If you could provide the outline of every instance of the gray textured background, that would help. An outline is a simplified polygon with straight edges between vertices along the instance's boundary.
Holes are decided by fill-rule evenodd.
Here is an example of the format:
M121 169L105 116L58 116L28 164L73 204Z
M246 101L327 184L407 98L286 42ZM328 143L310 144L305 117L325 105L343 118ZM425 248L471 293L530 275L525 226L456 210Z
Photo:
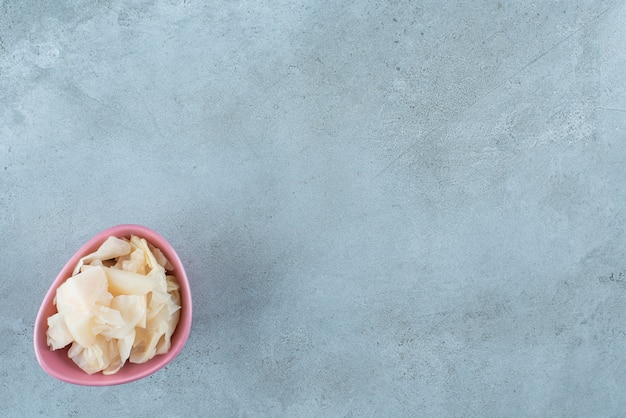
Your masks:
M188 415L243 416L621 416L626 410L626 262L625 255L626 187L626 1L567 1L542 2L470 1L214 1L3 1L0 7L0 249L3 258L0 321L0 413L4 416ZM68 257L95 233L118 223L142 223L169 238L188 268L195 300L193 332L182 354L166 369L135 383L109 388L86 388L58 382L39 369L32 348L33 321L44 293Z

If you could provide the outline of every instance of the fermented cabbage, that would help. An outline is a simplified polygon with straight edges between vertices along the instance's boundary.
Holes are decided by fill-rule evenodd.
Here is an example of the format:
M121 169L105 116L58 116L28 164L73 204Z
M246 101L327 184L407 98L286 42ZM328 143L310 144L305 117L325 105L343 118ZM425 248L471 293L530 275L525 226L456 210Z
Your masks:
M93 253L82 258L77 264L72 275L57 289L54 301L58 312L48 318L47 342L52 351L71 345L67 355L83 370L89 374L100 372L107 375L116 373L127 361L134 363L144 363L156 355L168 352L171 345L171 338L179 320L181 303L178 283L173 275L167 273L173 270L172 265L159 249L150 244L143 238L133 235L130 239L110 237Z

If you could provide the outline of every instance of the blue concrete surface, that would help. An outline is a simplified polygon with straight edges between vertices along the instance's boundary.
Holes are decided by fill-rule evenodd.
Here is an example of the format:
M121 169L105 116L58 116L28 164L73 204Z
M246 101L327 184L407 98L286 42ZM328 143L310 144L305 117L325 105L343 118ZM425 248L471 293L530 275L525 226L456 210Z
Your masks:
M626 410L626 187L626 1L349 1L67 1L0 1L0 248L3 259L0 296L1 374L0 416L284 416L288 417L351 416L529 416L622 416ZM191 336L181 355L165 369L136 383L106 388L87 388L58 382L39 369L32 348L33 324L41 298L64 263L91 235L119 223L140 223L168 237L187 266L196 302Z

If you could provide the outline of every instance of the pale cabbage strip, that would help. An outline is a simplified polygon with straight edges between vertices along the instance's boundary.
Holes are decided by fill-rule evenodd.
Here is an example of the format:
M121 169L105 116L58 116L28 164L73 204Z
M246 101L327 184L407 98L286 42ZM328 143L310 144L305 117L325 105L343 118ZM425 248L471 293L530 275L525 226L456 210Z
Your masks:
M105 375L116 373L127 361L134 363L144 363L156 355L169 351L172 335L179 321L181 305L179 287L174 276L165 274L174 268L160 250L147 243L144 238L132 236L130 240L110 237L95 252L84 257L79 261L72 276L58 288L54 301L58 312L48 318L47 342L53 351L71 345L68 355L81 369L90 374L102 371Z

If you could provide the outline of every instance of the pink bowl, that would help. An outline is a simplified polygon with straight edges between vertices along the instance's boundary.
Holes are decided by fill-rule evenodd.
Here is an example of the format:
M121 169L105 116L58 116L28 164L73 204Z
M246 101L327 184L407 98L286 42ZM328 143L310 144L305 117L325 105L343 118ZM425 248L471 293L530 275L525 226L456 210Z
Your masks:
M157 371L173 360L180 353L188 338L192 321L192 303L190 287L184 268L178 256L172 247L162 236L147 228L139 225L126 224L112 227L98 234L81 247L70 259L56 278L45 296L37 315L34 330L34 348L37 359L43 370L57 379L74 384L90 386L104 386L122 384L143 378ZM160 249L174 267L173 273L176 277L180 286L181 304L181 310L180 319L171 341L171 347L168 353L156 356L147 362L142 364L127 363L115 374L106 376L101 373L89 375L79 368L67 355L69 347L51 352L47 344L47 318L57 312L53 301L57 289L66 279L70 277L75 265L84 256L95 251L109 236L124 237L130 238L131 234L145 238L150 243Z

